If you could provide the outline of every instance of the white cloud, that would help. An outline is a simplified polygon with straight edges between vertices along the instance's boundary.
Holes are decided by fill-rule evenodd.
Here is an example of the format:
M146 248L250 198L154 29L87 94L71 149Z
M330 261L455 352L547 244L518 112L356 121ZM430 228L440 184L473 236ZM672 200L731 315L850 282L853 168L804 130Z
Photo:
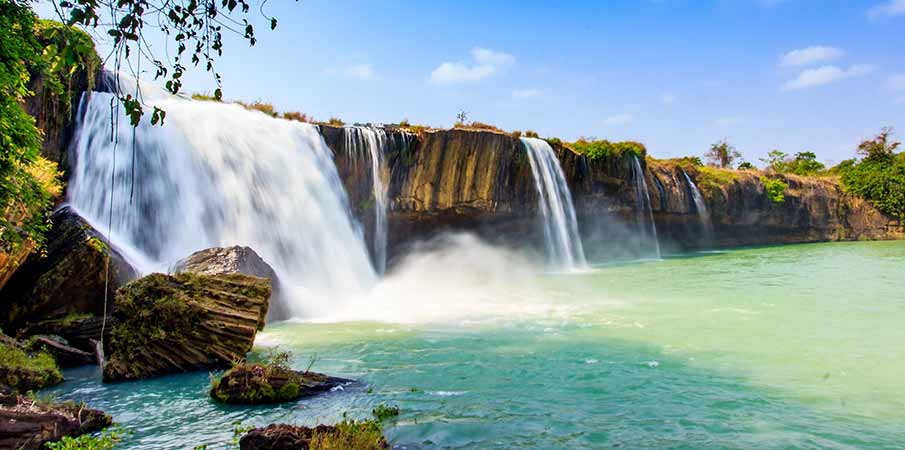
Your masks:
M805 48L793 50L786 53L780 58L780 65L785 66L800 66L837 60L841 58L845 55L844 51L838 48L822 46L813 46Z
M626 125L634 121L634 117L630 114L618 114L606 118L603 122L605 125L612 126L617 126Z
M782 91L787 91L811 88L828 84L846 79L868 75L876 70L876 67L872 65L853 65L847 69L843 69L833 65L826 65L818 68L806 70L800 73L796 79L790 80L783 84L781 88Z
M470 51L475 64L469 64L458 62L444 62L432 71L429 79L432 84L443 86L455 84L481 81L498 73L516 61L512 55L483 48L475 48Z
M893 75L889 78L887 82L887 86L889 90L894 92L905 91L905 73L902 73Z
M666 93L662 94L661 99L662 103L669 105L673 104L677 100L677 96L671 93Z
M517 89L512 92L512 97L516 99L521 99L534 98L542 96L544 94L541 90L533 88L528 88L526 89Z
M713 125L720 128L725 128L734 126L743 123L743 118L735 116L729 116L727 117L721 117L714 120Z
M867 13L868 19L877 20L898 16L905 15L905 0L888 0L868 10Z

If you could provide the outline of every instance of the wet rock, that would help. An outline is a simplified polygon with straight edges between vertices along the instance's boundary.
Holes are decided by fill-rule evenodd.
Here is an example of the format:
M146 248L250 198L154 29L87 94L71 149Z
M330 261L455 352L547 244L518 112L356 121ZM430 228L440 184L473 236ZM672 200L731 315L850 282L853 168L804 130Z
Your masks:
M210 393L211 397L220 402L238 404L254 404L277 403L294 400L302 397L309 396L327 391L352 381L333 377L318 373L295 371L288 368L275 365L247 364L240 364L226 372L221 378L213 383Z
M104 310L105 286L110 307L116 289L137 276L137 272L116 250L111 248L97 231L67 206L55 212L52 217L53 227L47 235L46 256L35 253L31 254L0 291L0 327L9 334L17 331L29 323L82 314L102 315ZM106 266L109 254L109 284L106 283Z
M357 423L345 423L333 426L327 425L319 425L313 428L283 424L272 424L262 428L256 428L250 431L240 439L240 450L306 450L312 447L312 441L328 442L333 445L329 447L321 445L326 448L340 448L352 450L377 450L389 448L386 439L382 436L379 425L371 420Z
M210 276L182 273L174 275L153 274L130 283L119 290L116 295L113 330L109 346L109 357L103 371L104 381L131 380L193 370L229 367L234 361L243 361L252 347L261 319L266 313L271 292L268 280L238 274Z
M280 297L280 284L275 272L255 251L248 247L240 246L231 247L216 247L199 251L176 263L171 270L172 274L185 272L203 275L215 275L240 274L269 279L271 283L272 294L268 311L268 319L277 320L289 318L287 312L278 310L279 303L274 300ZM262 316L261 328L264 324Z
M22 396L7 392L0 394L0 449L20 449L27 450L44 448L45 443L56 441L66 436L74 436L99 431L111 425L113 419L101 411L72 403L60 404L49 404L35 401Z

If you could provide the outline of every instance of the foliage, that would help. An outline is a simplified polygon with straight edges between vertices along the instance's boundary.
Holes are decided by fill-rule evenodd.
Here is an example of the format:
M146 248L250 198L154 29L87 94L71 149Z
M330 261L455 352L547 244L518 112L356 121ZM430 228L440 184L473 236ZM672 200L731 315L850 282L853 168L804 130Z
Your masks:
M504 132L501 129L493 125L477 121L472 121L471 123L459 122L455 122L454 128L458 129L477 130L485 130L499 132Z
M788 188L788 184L779 179L772 179L765 177L761 177L760 180L764 184L765 192L771 201L776 204L782 204L785 200L784 192Z
M467 112L463 110L459 112L456 116L456 124L464 124L468 119L468 112Z
M218 102L222 101L222 98L217 98L211 94L205 93L196 93L191 94L191 99L198 101L213 101Z
M272 117L278 117L279 114L271 103L264 102L257 100L252 103L247 103L240 101L235 102L240 105L249 110L255 111L259 111L263 113Z
M716 167L725 169L732 167L735 161L741 158L741 153L736 150L734 146L731 145L724 139L711 145L711 146L705 155L710 165Z
M895 159L894 155L896 150L902 143L890 140L894 130L890 127L884 127L876 137L866 140L859 144L857 151L865 160L878 160L889 161Z
M844 171L841 175L842 182L847 191L869 201L881 211L901 220L905 219L905 163L896 158L882 159L866 159Z
M514 138L518 139L522 136L522 132L519 130L515 130L511 132L510 131L510 136L512 136Z
M44 351L39 351L30 355L23 350L10 343L0 340L0 368L5 369L0 377L0 385L7 385L14 389L25 391L58 383L62 380L62 375L53 356Z
M817 160L816 153L809 151L796 153L795 157L784 162L784 168L787 173L791 173L802 176L815 175L825 170L825 165Z
M386 446L386 442L383 436L380 423L375 420L356 421L352 420L345 420L335 425L332 430L322 431L316 429L311 439L310 450L383 450Z
M741 163L740 163L737 168L739 170L746 170L750 171L757 170L757 168L750 162L745 161Z
M58 441L45 444L47 450L108 450L113 449L120 440L120 431L114 428L106 430L99 435L84 434L77 437L65 437Z
M387 419L394 417L398 417L400 413L398 406L389 406L382 404L372 410L372 414L378 421L382 422Z
M53 111L59 127L72 115L72 98L76 93L76 76L81 71L87 75L88 86L93 86L93 79L101 63L95 49L94 42L88 34L81 30L50 20L39 20L35 28L37 37L43 48L40 62L43 75L42 81L45 95L43 108Z
M612 142L605 140L595 140L592 138L580 138L576 141L566 145L576 152L585 155L592 160L600 159L608 157L622 157L623 155L630 154L643 159L646 155L646 147L642 144L634 141Z
M706 166L699 167L699 174L697 182L698 187L703 191L709 192L715 189L719 189L723 186L730 184L738 179L739 175L738 173L728 169L724 169Z
M398 127L403 128L407 128L411 127L411 125L408 119L402 119L397 125Z
M527 130L524 132L524 136L528 138L539 138L539 134L536 132L531 130Z
M27 239L43 244L43 232L49 228L49 209L53 195L59 195L61 188L55 164L40 157L42 137L33 117L27 114L22 106L24 99L32 94L28 88L32 72L42 76L47 87L48 98L67 97L63 82L71 79L71 75L78 67L72 60L82 53L83 47L74 44L71 50L57 50L55 41L45 48L37 39L53 28L37 20L24 0L5 0L0 3L0 72L0 252L13 252ZM64 72L69 78L60 78Z
M52 3L60 19L70 24L90 28L102 27L113 40L113 47L110 54L116 72L127 66L138 81L142 60L154 66L156 78L166 78L165 88L173 94L179 93L182 86L181 79L190 64L196 67L203 62L206 71L210 73L218 85L213 96L219 100L222 96L220 75L214 65L224 52L223 32L232 32L254 46L257 40L253 24L247 18L253 2L249 0L192 0L187 2L163 0L54 0ZM167 63L158 58L144 36L146 24L161 31L177 48L175 56ZM135 95L124 93L117 79L115 87L118 97L133 125L137 125L144 113L140 92ZM266 0L262 0L257 9L269 23L271 30L277 27L277 19L266 15L264 11ZM154 106L152 114L152 124L162 123L165 112Z
M330 118L327 123L332 126L341 127L345 125L344 121L339 118L335 117L330 117Z
M783 173L785 170L785 162L788 157L787 154L779 150L774 149L768 153L766 158L761 158L761 161L766 164L767 168L772 171L778 173Z

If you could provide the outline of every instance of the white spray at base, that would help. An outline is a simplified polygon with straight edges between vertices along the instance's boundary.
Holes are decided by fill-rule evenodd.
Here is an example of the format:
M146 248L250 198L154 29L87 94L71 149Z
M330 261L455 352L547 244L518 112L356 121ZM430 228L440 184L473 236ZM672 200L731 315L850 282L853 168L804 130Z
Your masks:
M343 128L346 150L350 153L350 157L353 164L366 160L370 167L375 218L373 238L374 258L374 263L379 274L384 274L386 266L387 236L387 188L383 180L384 175L382 162L388 140L386 132L381 128L356 126Z
M535 138L520 138L527 152L539 199L539 205L542 215L547 255L554 267L562 269L573 269L586 267L586 261L581 240L579 235L576 215L570 191L558 160L551 146L546 141Z
M118 107L115 184L110 188L115 145L111 139L111 94L93 93L83 100L80 119L75 130L73 149L76 158L68 193L68 202L97 229L107 232L112 200L112 243L125 252L128 259L141 262L138 268L145 273L162 269L195 251L214 246L248 245L273 267L283 284L285 308L295 317L325 314L327 309L374 286L377 279L362 238L350 213L347 198L332 159L332 154L314 125L278 119L234 105L181 99L143 88L144 99L167 111L165 126L152 126L144 120L134 131L126 118ZM330 302L315 300L330 297Z
M660 247L655 223L653 217L652 206L646 180L638 157L634 154L632 158L633 163L632 168L633 178L635 183L636 203L638 210L638 221L641 231L641 244L643 245L648 242L652 243L654 254L658 260L661 256Z

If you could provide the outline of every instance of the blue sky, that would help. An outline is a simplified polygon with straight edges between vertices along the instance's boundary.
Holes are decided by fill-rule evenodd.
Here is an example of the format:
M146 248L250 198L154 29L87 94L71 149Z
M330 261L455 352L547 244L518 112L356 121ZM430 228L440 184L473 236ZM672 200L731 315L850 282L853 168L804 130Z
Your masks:
M888 124L905 136L905 0L838 1L834 0L654 0L573 2L375 1L278 0L267 3L267 12L279 17L279 28L270 33L262 19L258 27L259 43L251 50L239 40L230 40L220 66L226 98L270 101L281 110L301 110L323 120L335 115L349 122L397 122L402 119L439 127L451 126L460 110L468 111L470 119L491 123L508 130L528 129L569 140L582 136L643 141L655 157L701 155L712 142L725 137L753 162L775 147L788 153L813 149L823 161L836 162L851 157L856 144ZM212 91L212 82L201 72L186 77L188 91Z

